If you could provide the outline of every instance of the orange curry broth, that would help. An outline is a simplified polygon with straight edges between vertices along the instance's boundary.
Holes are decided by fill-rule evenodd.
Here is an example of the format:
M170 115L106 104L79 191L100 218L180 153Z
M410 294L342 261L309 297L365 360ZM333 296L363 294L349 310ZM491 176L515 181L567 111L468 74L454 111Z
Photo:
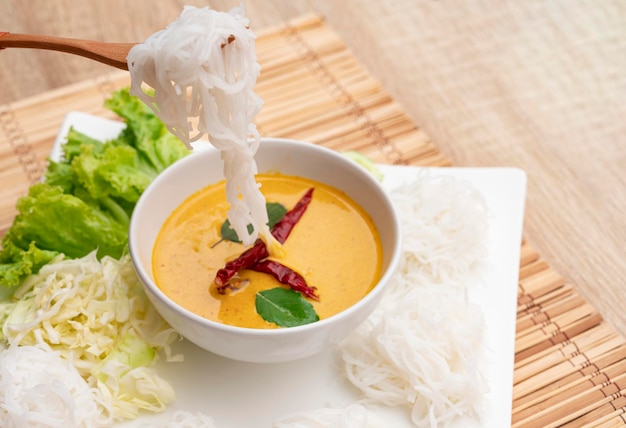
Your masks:
M284 253L278 261L303 275L309 285L317 287L319 302L309 300L322 320L347 308L366 295L381 276L382 264L382 248L376 228L369 216L344 193L327 185L304 178L274 174L259 174L257 179L268 202L278 202L290 210L309 188L315 188L310 205L283 245ZM165 222L157 238L153 254L153 272L157 285L175 302L200 316L226 324L252 328L275 328L274 324L264 321L254 308L256 292L281 286L286 287L267 274L244 270L239 272L238 277L251 282L236 291L228 289L224 295L219 294L213 282L216 273L225 263L237 257L247 248L243 244L220 240L220 228L226 217L229 206L226 201L224 181L207 187L191 196L176 209Z

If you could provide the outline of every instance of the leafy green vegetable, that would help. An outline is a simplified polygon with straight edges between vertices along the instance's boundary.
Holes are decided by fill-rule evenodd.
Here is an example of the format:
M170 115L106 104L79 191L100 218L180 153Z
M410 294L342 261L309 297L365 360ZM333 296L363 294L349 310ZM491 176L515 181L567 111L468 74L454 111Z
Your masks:
M268 227L271 229L284 217L287 212L287 208L281 204L277 203L270 203L272 202L266 204L267 214L268 212Z
M270 229L283 218L287 211L287 210L282 204L269 202L270 203L266 203L266 207L268 215L268 226ZM222 238L234 242L242 242L233 228L232 228L229 220L225 220L221 227L220 233ZM250 223L247 227L250 234L253 231L253 227Z
M44 175L45 181L31 186L27 195L20 198L17 203L18 214L9 230L3 238L0 253L0 286L15 287L27 276L38 272L40 268L61 253L70 258L79 258L97 249L98 258L108 255L118 259L126 249L129 220L135 205L145 189L160 172L189 153L184 144L167 131L166 127L143 102L129 94L128 88L115 92L104 104L126 122L126 127L115 139L105 142L96 140L73 129L69 130L66 143L62 146L63 160L50 161Z
M117 139L112 141L113 144L128 145L132 147L137 151L140 168L152 172L159 172L190 152L179 139L170 133L165 126L146 104L139 99L130 95L128 89L122 89L105 101L105 106L123 118L126 124L126 128Z
M359 152L355 151L345 151L341 153L346 157L350 159L360 165L373 175L378 181L383 181L384 177L382 173L376 165L374 161L365 155Z
M235 230L232 228L229 220L225 220L221 227L220 231L222 239L238 243L241 242ZM254 227L250 224L248 224L247 229L248 233L252 233Z
M10 238L5 236L2 242L3 249L0 252L0 276L2 283L12 288L6 288L0 287L0 301L11 295L14 288L19 285L21 279L34 273L38 272L40 268L50 262L58 253L54 251L48 251L37 248L34 243L30 243L26 250L20 248L15 245Z
M306 300L301 294L293 290L280 287L262 291L256 294L255 304L257 313L265 320L276 324L282 327L290 327L308 324L318 321L319 317L311 303Z

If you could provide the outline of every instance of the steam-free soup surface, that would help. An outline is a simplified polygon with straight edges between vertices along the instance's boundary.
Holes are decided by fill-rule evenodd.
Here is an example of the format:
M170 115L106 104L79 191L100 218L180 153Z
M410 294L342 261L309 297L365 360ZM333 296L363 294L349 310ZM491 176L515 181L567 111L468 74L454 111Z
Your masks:
M267 201L280 203L289 211L309 188L314 187L313 198L306 212L294 228L283 246L284 250L278 261L303 275L309 285L317 287L319 302L310 300L321 320L347 308L367 294L381 276L382 250L379 236L371 219L358 205L343 193L329 186L303 178L276 174L265 174L256 176ZM266 274L245 270L240 271L237 279L243 287L220 294L213 283L217 271L229 261L237 257L247 248L241 244L222 240L219 229L227 216L228 205L226 201L224 181L207 187L190 197L173 212L163 226L158 236L153 253L153 271L156 283L175 302L200 316L226 324L254 328L275 328L274 324L265 321L255 311L255 296L257 292L281 286L274 278Z

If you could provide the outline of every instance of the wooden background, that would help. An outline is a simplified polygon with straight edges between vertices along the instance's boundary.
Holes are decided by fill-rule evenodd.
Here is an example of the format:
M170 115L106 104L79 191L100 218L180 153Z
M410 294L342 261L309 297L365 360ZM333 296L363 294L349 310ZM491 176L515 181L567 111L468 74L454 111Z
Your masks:
M409 0L385 1L355 0L243 1L254 30L270 27L308 12L320 13L371 73L456 166L516 166L525 170L529 177L525 235L531 245L622 333L626 335L626 267L624 247L626 240L626 78L626 2L602 0L596 1ZM240 1L110 0L0 0L0 31L34 33L112 41L141 41L176 18L185 3L228 10ZM61 53L8 49L0 52L0 104L10 103L110 71L107 67Z

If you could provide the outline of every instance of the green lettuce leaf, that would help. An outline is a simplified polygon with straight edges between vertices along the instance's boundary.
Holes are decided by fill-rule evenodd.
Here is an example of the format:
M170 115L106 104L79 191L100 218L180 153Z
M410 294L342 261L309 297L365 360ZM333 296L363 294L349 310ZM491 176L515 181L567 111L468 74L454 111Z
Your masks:
M27 276L38 272L40 268L61 253L70 258L79 258L97 249L98 258L106 255L119 258L126 249L129 219L140 196L155 177L169 166L189 153L184 144L167 131L166 127L148 107L125 88L116 92L105 102L105 106L119 115L126 123L125 129L112 141L99 141L81 133L73 128L69 130L67 140L62 147L63 158L58 161L50 160L44 175L44 182L33 185L27 194L19 199L17 205L18 213L11 227L3 238L0 253L0 286L15 287Z
M159 172L188 153L188 150L180 140L169 132L166 127L147 105L137 98L130 95L128 89L124 89L115 93L114 96L105 101L105 106L123 118L127 125L120 138L112 143L117 144L130 144L138 151L139 161L144 168Z
M17 248L27 248L34 243L39 249L62 253L71 258L81 257L98 248L98 256L109 255L118 259L127 245L127 223L120 222L112 216L100 209L98 205L63 192L61 186L53 186L44 182L31 186L28 195L19 199L17 205L19 212L6 236Z
M19 248L13 242L10 236L6 234L2 241L3 250L0 253L0 279L3 281L0 284L11 288L6 288L0 287L0 301L11 295L14 288L18 286L22 278L38 272L40 268L48 263L56 257L59 253L55 251L48 251L37 248L34 243L30 243L26 249Z

